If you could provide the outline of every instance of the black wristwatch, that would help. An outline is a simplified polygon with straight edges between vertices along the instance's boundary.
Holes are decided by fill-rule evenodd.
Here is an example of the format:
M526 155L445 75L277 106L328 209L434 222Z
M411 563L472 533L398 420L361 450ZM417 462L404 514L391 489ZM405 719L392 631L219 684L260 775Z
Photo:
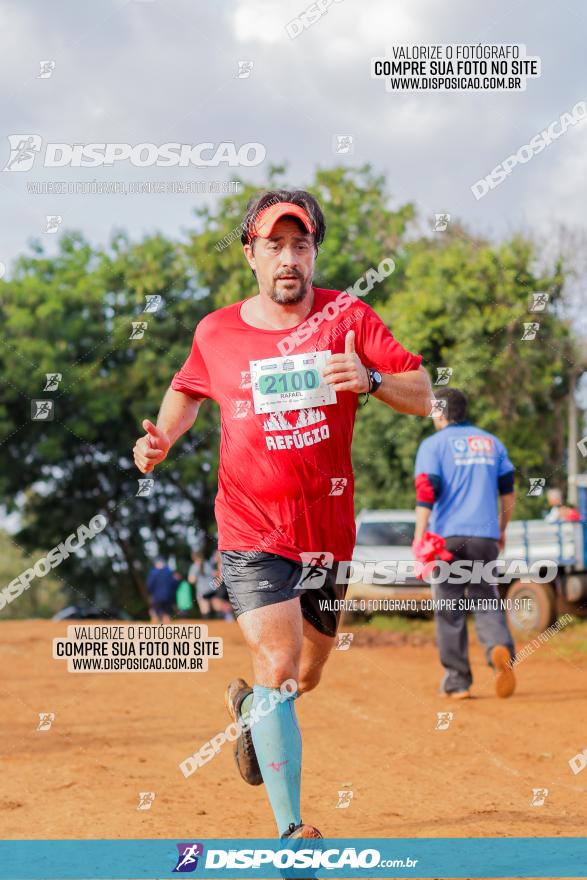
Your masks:
M382 383L382 377L379 371L371 368L366 368L369 381L369 386L368 391L364 393L364 398L362 402L362 406L365 406L368 402L370 395L378 390Z
M368 368L368 373L370 382L369 393L372 394L378 390L382 383L382 378L381 374L378 370L374 369Z

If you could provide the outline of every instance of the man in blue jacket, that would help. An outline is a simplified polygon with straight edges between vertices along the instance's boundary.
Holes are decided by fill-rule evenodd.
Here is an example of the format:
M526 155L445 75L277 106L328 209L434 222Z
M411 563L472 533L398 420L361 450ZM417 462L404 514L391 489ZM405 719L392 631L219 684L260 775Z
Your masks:
M436 433L423 441L418 449L415 468L416 498L416 524L414 545L421 541L426 530L442 536L454 561L467 560L485 563L494 561L505 544L505 531L514 507L514 467L502 442L495 436L475 426L468 420L467 399L462 392L454 388L435 389L436 400L442 401L434 417ZM458 576L451 574L444 583L434 583L434 598L441 601L435 611L437 641L445 673L441 687L443 694L458 699L469 698L472 675L468 657L467 616L466 606L479 603L479 608L473 608L477 636L485 649L488 663L495 671L496 692L499 697L509 697L515 690L515 681L511 660L515 654L513 641L500 605L497 585L487 581L464 583L462 565ZM496 608L487 608L487 598L498 600Z

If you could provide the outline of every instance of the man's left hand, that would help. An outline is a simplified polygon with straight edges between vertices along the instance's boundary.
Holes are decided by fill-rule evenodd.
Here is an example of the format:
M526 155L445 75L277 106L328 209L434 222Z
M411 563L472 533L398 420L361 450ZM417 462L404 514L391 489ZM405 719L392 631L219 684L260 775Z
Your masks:
M332 384L335 391L351 391L358 394L368 392L370 384L367 368L362 363L355 350L355 331L349 331L345 338L345 353L333 355L329 360L327 365L323 372L327 384Z

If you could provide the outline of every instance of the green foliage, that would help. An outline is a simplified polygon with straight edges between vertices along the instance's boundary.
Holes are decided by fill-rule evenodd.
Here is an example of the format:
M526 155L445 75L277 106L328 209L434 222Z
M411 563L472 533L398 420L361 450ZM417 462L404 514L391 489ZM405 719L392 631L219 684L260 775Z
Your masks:
M396 271L372 292L370 302L383 300L399 288L405 262L403 242L408 224L414 216L413 205L405 205L394 211L388 208L384 196L384 179L373 175L368 165L358 169L330 169L317 172L314 183L306 188L320 201L327 223L327 234L319 254L314 281L315 285L335 289L343 289L358 279L368 268L377 266L384 257L392 256L396 263ZM217 308L258 293L255 280L243 256L240 244L241 225L248 201L259 190L241 181L241 193L223 199L222 204L213 210L207 207L196 211L201 227L190 236L187 253L197 264L201 282L211 293ZM270 170L268 189L296 189L283 178L283 169L275 167ZM225 247L223 240L228 236L236 239Z
M545 476L549 485L564 484L564 406L568 388L568 372L572 357L572 343L567 325L557 317L563 277L558 269L549 276L539 276L531 269L536 258L531 244L517 237L496 249L486 243L468 239L459 233L440 244L422 239L409 247L405 280L401 290L377 310L394 334L411 350L421 354L434 382L438 366L452 367L451 386L463 389L469 398L472 421L499 436L506 445L517 471L518 491L517 517L542 515L544 499L526 497L530 477ZM406 491L410 495L414 453L420 440L433 430L431 420L409 419L375 406L366 416L354 448L357 459L368 463L359 470L357 501L360 506L382 506L391 496L406 504ZM534 292L548 292L550 297L547 311L529 314L529 297ZM522 340L524 323L541 323L535 340ZM375 437L384 439L387 463L385 468ZM396 484L404 488L398 494Z
M49 260L40 251L19 260L12 279L2 284L2 317L8 344L2 347L2 371L6 382L0 428L4 460L0 486L9 510L22 509L23 526L14 539L25 550L54 547L99 512L108 514L108 529L92 542L92 554L70 557L58 569L77 602L110 596L113 602L133 613L144 609L146 560L156 552L174 553L185 569L191 543L199 537L200 524L211 532L218 451L218 416L211 407L204 407L196 428L179 442L173 456L159 469L151 495L137 498L139 474L132 463L132 449L145 417L156 418L162 394L189 351L195 324L214 306L198 282L196 268L179 245L157 236L133 245L123 234L116 234L107 251L95 253L79 234L62 238L59 255ZM31 421L29 398L54 399L54 421ZM164 305L154 314L144 313L146 294L161 294ZM58 390L44 393L45 374L58 372L63 377ZM148 322L143 339L130 340L133 320Z
M0 613L0 619L27 619L33 617L44 617L51 616L66 605L65 591L58 577L54 573L50 573L44 577L32 580L30 587L15 600L4 607ZM36 561L45 555L45 551L37 551L25 556L20 549L12 540L9 534L0 529L0 584L3 586L10 582L14 577L32 567Z
M184 572L190 546L204 540L206 553L214 546L215 526L213 512L219 449L219 419L215 404L205 402L193 429L178 441L169 459L156 471L154 489L148 497L136 497L139 474L132 462L132 449L145 417L155 419L164 390L188 354L195 325L207 312L258 292L240 245L240 225L253 188L243 181L240 194L223 197L215 207L197 210L195 227L181 243L156 234L135 243L117 231L106 248L95 251L79 233L62 236L58 255L48 258L38 242L18 261L12 278L0 281L0 317L3 329L0 363L5 385L0 405L0 440L3 452L0 492L9 510L21 510L22 527L14 539L25 553L55 546L98 513L106 513L110 524L86 554L72 555L58 570L74 600L108 600L133 613L145 612L145 572L154 553L174 554ZM329 230L318 259L315 284L336 289L347 287L386 257L393 257L397 269L367 297L406 348L421 353L434 378L437 366L453 367L452 384L467 390L476 423L497 433L508 446L523 485L529 476L546 476L551 484L563 482L564 412L571 345L569 330L557 313L563 275L557 266L548 278L536 274L532 244L516 237L498 247L468 238L460 227L431 239L408 240L408 229L416 211L411 204L391 208L384 179L365 168L319 170L309 189L321 200ZM374 400L358 413L353 452L357 478L356 506L413 507L413 458L419 442L432 428L430 420L399 415ZM536 318L526 312L529 293L547 290L552 297L536 341L521 341L522 324ZM55 421L30 421L30 398L54 398ZM287 187L284 168L270 169L268 188ZM538 513L543 503L523 497L516 514ZM144 313L146 295L161 295L164 303L155 314ZM58 390L43 392L46 372L64 375ZM132 321L149 323L142 339L130 339ZM23 570L15 559L16 570L3 572L5 580Z

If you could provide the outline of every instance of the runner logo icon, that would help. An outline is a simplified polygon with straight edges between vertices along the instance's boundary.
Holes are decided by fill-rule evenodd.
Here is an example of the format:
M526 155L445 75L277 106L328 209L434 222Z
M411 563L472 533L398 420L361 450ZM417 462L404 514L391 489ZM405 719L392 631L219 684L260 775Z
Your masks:
M322 587L326 579L327 571L332 568L334 558L332 553L325 551L316 551L312 552L301 552L300 555L303 566L302 574L300 580L295 589L299 589L318 588Z
M10 155L6 165L3 170L28 171L33 167L36 155L40 150L42 143L42 138L38 135L20 135L14 134L8 136L10 148Z
M183 873L195 871L199 859L203 854L204 848L201 843L181 843L177 844L178 854L177 864L173 870L174 873Z

